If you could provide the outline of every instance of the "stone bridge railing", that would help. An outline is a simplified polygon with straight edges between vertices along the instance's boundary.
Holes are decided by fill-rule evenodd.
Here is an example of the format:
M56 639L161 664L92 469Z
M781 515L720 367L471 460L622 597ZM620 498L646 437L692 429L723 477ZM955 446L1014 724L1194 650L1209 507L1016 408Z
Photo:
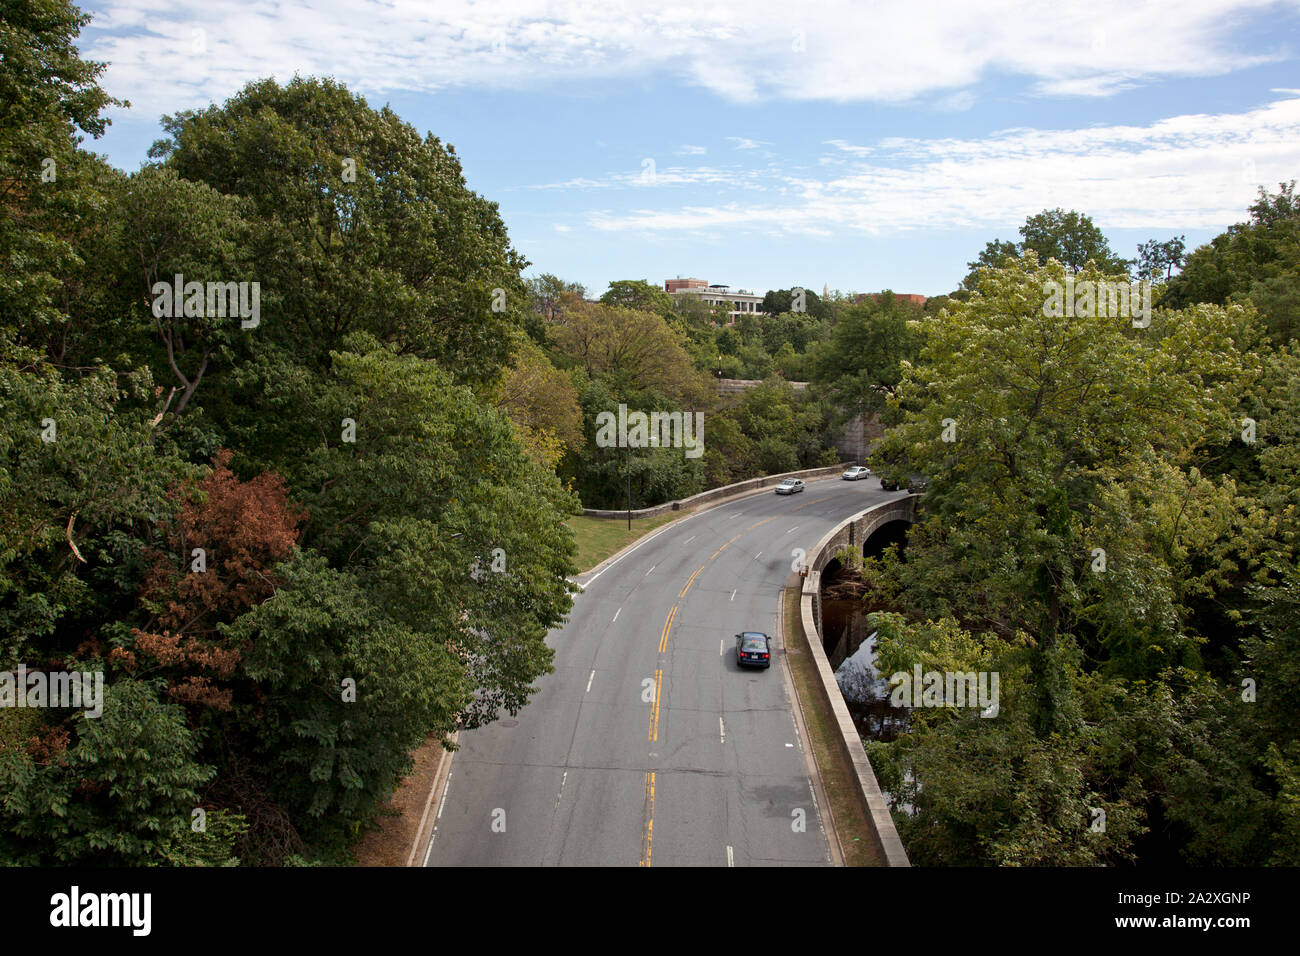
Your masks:
M809 551L807 561L809 572L803 582L801 596L801 622L817 673L824 703L831 713L840 733L836 735L858 779L860 795L867 817L871 822L877 849L888 866L906 866L910 865L860 738L839 688L823 647L820 592L821 573L843 547L859 547L877 530L892 522L915 520L918 495L908 496L874 506L852 516L830 531Z

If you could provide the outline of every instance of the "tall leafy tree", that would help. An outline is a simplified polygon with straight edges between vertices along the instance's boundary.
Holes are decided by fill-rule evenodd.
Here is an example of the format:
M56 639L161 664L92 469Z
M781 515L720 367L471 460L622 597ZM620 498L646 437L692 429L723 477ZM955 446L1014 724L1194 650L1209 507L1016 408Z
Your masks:
M512 249L496 205L468 189L455 150L432 135L423 137L386 107L378 111L334 81L296 78L283 87L271 79L252 83L224 105L165 118L168 136L151 151L184 178L248 200L261 228L252 248L264 289L277 303L258 335L325 370L348 334L361 331L404 352L439 362L460 381L476 385L493 382L509 359L511 329L519 325L529 302L520 272L527 262Z
M989 242L977 260L967 264L970 270L961 287L968 292L976 290L981 267L999 268L1009 261L1031 253L1043 265L1051 258L1061 262L1071 272L1080 271L1090 259L1105 273L1126 273L1133 262L1121 258L1112 251L1106 237L1088 216L1073 210L1067 212L1059 207L1029 216L1020 228L1021 241L1017 243L996 239Z
M1172 278L1173 270L1182 267L1185 257L1185 236L1179 236L1163 242L1153 239L1139 245L1138 274L1142 278L1167 281Z
M882 412L902 379L906 363L915 359L921 345L920 310L887 292L876 298L842 308L829 337L813 348L812 381L833 403L842 419Z
M1180 274L1171 279L1165 301L1178 308L1200 302L1216 304L1250 301L1260 312L1265 329L1278 345L1291 341L1300 333L1300 306L1295 291L1300 282L1300 206L1294 198L1294 181L1280 184L1277 194L1271 194L1261 187L1257 201L1250 207L1248 222L1235 224L1188 256Z
M1233 706L1234 691L1206 671L1191 607L1201 595L1218 595L1230 584L1212 556L1223 539L1240 535L1249 510L1230 479L1205 477L1192 465L1197 449L1227 433L1250 374L1247 350L1258 337L1247 310L1206 307L1156 312L1148 328L1134 328L1128 316L1062 317L1044 307L1046 286L1065 279L1065 267L1027 256L982 276L978 293L934 319L918 359L906 372L894 400L904 418L877 450L877 466L931 474L922 519L909 536L906 562L885 561L887 587L905 613L902 618L876 617L885 668L998 671L1003 702L997 716L917 713L903 738L873 750L892 793L913 810L899 815L901 831L927 863L1117 863L1150 852L1152 824L1166 820L1184 859L1205 860L1211 833L1235 826L1233 846L1220 846L1221 859L1244 860L1259 852L1278 813ZM1094 808L1107 814L1103 837L1088 827ZM1101 282L1105 274L1086 268L1075 280ZM949 778L954 765L970 772Z
M610 282L607 291L601 295L599 302L613 307L654 313L666 318L673 316L674 309L672 297L661 288L644 280L616 280Z
M85 264L78 253L76 235L95 220L104 197L98 181L105 165L77 148L84 137L100 137L109 123L101 114L110 105L126 105L108 95L97 82L106 65L81 59L74 42L90 18L67 0L12 0L0 21L0 345L16 340L20 328L39 340L65 322L64 283Z

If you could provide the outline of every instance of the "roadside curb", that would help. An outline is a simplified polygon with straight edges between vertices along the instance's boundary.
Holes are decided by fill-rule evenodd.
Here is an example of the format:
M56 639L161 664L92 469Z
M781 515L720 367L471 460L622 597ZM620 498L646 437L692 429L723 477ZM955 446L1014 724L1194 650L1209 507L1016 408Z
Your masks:
M590 569L568 579L582 589L600 573L636 548L683 521L718 507L749 497L771 491L772 486L764 486L741 491L724 498L702 503L683 510L680 516L625 546L617 552L604 559ZM618 517L602 520L621 520L625 513L619 513ZM842 470L842 466L834 466L838 470ZM788 476L770 476L783 478Z
M437 816L430 817L436 796L441 792L445 795L445 788L450 776L452 758L455 752L443 749L426 804L406 863L407 867L427 865L428 857L432 847L433 834L436 829ZM453 733L450 738L453 743L457 740L458 733ZM425 853L419 854L421 847L425 847ZM426 829L428 833L427 842L425 837Z

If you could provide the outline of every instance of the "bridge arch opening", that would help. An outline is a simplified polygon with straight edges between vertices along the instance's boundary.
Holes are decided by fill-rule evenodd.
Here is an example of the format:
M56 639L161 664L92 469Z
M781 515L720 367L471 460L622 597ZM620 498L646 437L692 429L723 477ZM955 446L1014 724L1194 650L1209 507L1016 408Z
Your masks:
M885 523L873 531L862 543L862 553L864 557L880 557L888 547L897 545L900 551L900 555L905 559L905 549L907 534L912 522L901 519L896 519Z

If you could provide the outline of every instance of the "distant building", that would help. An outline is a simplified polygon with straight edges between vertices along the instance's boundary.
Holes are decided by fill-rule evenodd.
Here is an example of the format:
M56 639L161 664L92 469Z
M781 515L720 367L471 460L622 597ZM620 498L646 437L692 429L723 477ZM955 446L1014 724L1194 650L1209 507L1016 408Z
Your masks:
M896 299L922 308L928 300L928 296L916 294L893 293ZM866 299L877 300L879 293L873 294L862 294L855 296L854 300L855 304L863 303Z
M664 281L664 291L676 298L686 296L698 299L708 306L724 305L728 307L728 325L732 324L742 315L762 313L762 304L764 296L742 289L733 290L725 284L710 284L702 279L678 277Z

